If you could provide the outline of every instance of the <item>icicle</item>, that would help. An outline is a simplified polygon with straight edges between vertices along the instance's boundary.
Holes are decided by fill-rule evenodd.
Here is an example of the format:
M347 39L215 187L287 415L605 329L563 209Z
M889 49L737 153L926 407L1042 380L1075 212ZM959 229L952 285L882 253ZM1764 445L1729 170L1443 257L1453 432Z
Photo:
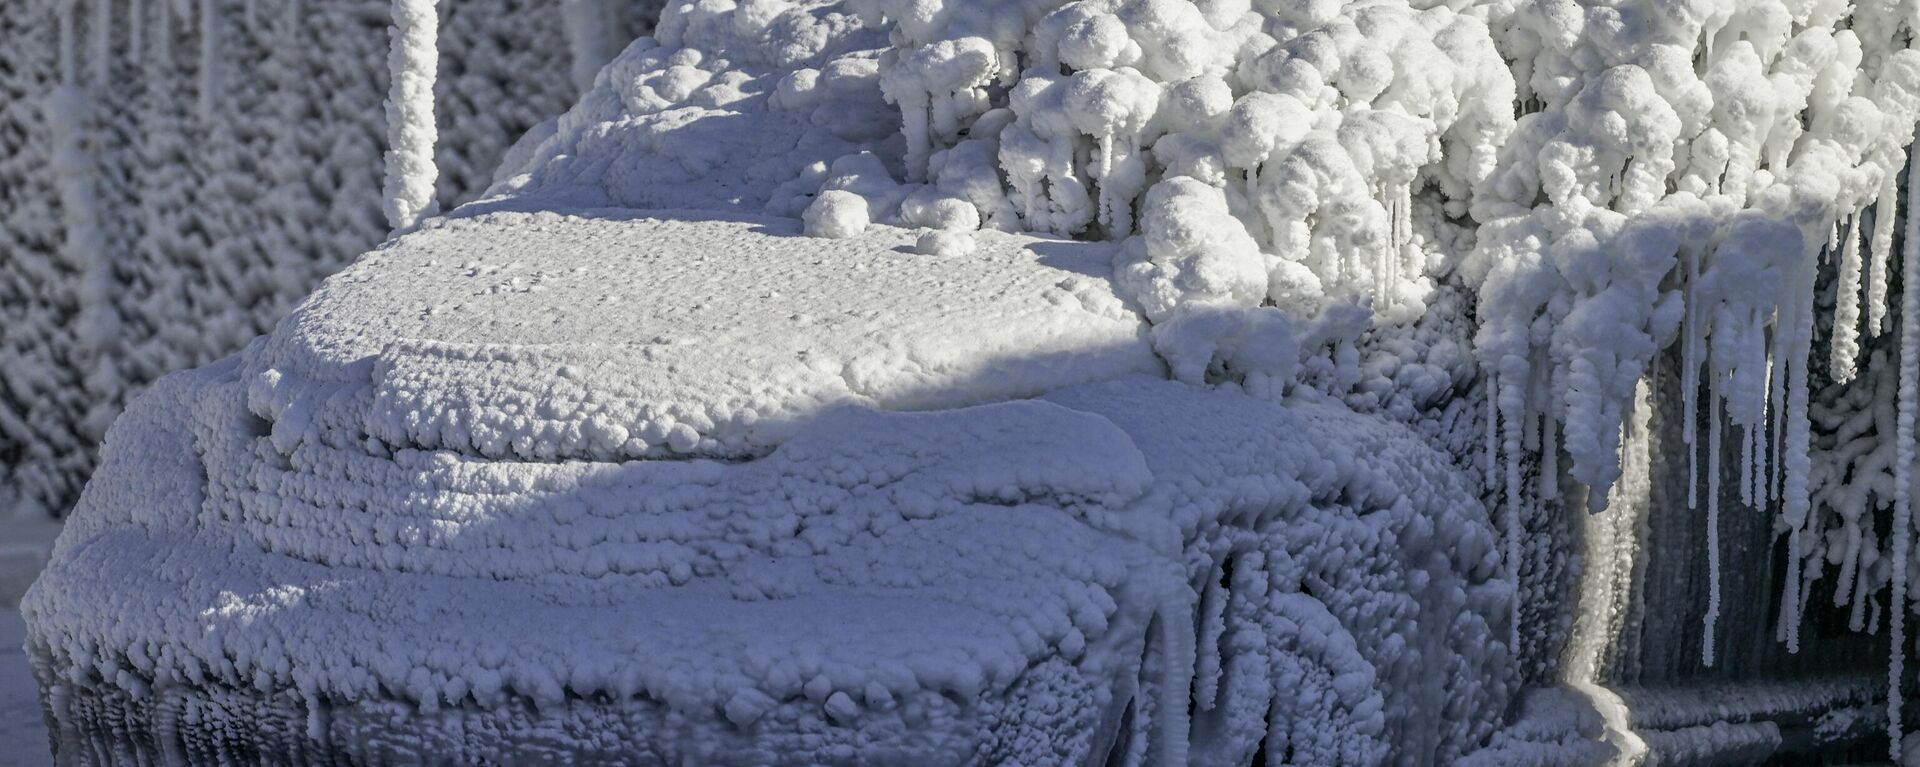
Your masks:
M1110 236L1121 237L1125 233L1114 231L1116 219L1114 212L1117 202L1117 191L1111 181L1111 175L1114 163L1113 156L1114 150L1112 133L1104 133L1097 138L1098 165L1098 183L1097 219L1101 226L1106 228Z
M310 693L305 696L306 735L309 740L318 743L325 743L328 739L329 725L331 717L325 703L318 695Z
M1897 762L1901 761L1903 660L1906 651L1905 620L1907 609L1907 573L1910 539L1912 466L1915 459L1915 438L1916 398L1920 396L1920 216L1915 215L1914 194L1920 187L1920 162L1910 162L1908 189L1907 226L1902 268L1903 285L1894 469L1894 519L1892 528L1891 599L1889 606L1890 652L1888 679L1888 732L1891 756Z
M1867 617L1866 607L1871 602L1867 568L1860 566L1861 537L1858 525L1853 525L1849 532L1847 563L1851 565L1851 578L1846 577L1848 571L1844 570L1838 584L1841 588L1836 590L1850 590L1852 597L1849 618L1849 629L1856 632L1867 629Z
M1411 183L1404 183L1399 185L1397 198L1399 213L1398 220L1400 237L1397 243L1397 250L1403 251L1412 244L1413 234L1411 215Z
M1160 624L1163 656L1156 715L1160 719L1157 723L1158 759L1153 763L1165 765L1183 765L1188 763L1189 731L1188 703L1193 682L1196 650L1192 611L1184 600L1171 597L1161 608Z
M1388 240L1372 253L1373 261L1370 278L1372 282L1370 293L1376 307L1384 306L1388 296L1387 283L1387 261L1394 244L1397 240L1398 234L1393 225L1398 221L1390 201L1387 206L1387 214L1389 221Z
M903 118L903 134L906 141L905 156L906 175L909 182L916 183L925 182L930 158L930 116L931 94L921 91L912 91L900 95L899 104Z
M1111 199L1104 205L1108 213L1107 233L1110 238L1123 238L1133 233L1133 203L1145 189L1138 137L1125 138L1119 145L1120 161L1128 164L1120 179L1110 179L1103 175L1102 182L1102 195Z
M128 48L130 61L137 65L143 63L143 56L146 8L143 0L129 0L129 37Z
M93 18L89 21L93 47L90 64L92 69L91 78L93 86L104 90L110 83L113 54L112 34L113 24L113 0L95 0L94 5Z
M1898 194L1897 173L1888 171L1875 207L1873 233L1869 251L1867 293L1868 331L1871 336L1878 336L1886 330L1886 319L1888 315L1889 263L1897 215L1896 210Z
M1246 200L1247 204L1250 208L1259 209L1257 193L1259 180L1259 165L1255 164L1245 170ZM1276 230L1270 234L1277 241L1282 234Z
M1836 294L1831 343L1831 377L1837 383L1844 383L1854 378L1859 351L1859 331L1862 270L1860 248L1860 213L1849 218L1837 268L1839 281Z
M1752 436L1756 466L1754 470L1754 507L1763 510L1770 499L1770 484L1769 477L1773 467L1769 460L1766 426L1769 416L1767 395L1763 390L1755 404L1756 413L1755 424L1752 429Z
M1722 423L1721 403L1716 377L1708 381L1709 395L1707 460L1707 550L1709 599L1703 623L1702 654L1704 666L1711 667L1715 664L1715 646L1716 626L1721 606L1720 582L1719 503L1721 469Z
M1779 498L1780 476L1784 452L1783 437L1786 370L1786 351L1783 347L1786 341L1784 325L1786 319L1782 307L1775 307L1775 327L1769 352L1768 367L1768 422L1771 426L1771 440L1769 450L1766 499L1770 501Z
M1377 306L1391 306L1394 301L1394 282L1401 276L1394 273L1394 263L1400 260L1400 195L1389 193L1386 202L1386 248L1380 248L1380 274L1375 280L1373 304Z
M1637 764L1645 760L1649 748L1633 730L1630 713L1624 700L1601 681L1602 663L1618 649L1621 639L1639 619L1635 614L1644 601L1636 599L1635 572L1644 567L1645 553L1640 537L1651 506L1650 441L1652 407L1648 380L1644 377L1637 381L1622 418L1621 477L1611 488L1605 509L1571 520L1581 532L1576 538L1584 564L1577 577L1577 600L1566 642L1566 660L1560 667L1563 683L1589 700L1604 722L1606 741L1617 749L1615 764Z
M104 216L97 187L98 167L87 146L86 137L95 105L85 91L68 83L52 89L43 107L52 150L48 161L60 203L65 236L59 251L63 259L81 271L77 293L80 309L77 325L84 352L91 359L102 355L119 336L119 319L114 307L114 288L103 225Z
M1396 288L1401 282L1402 264L1411 241L1410 184L1396 184L1380 195L1386 199L1384 206L1387 212L1389 226L1388 241L1377 259L1374 277L1373 293L1377 307L1390 307L1395 304Z
M1556 440L1557 425L1551 412L1543 412L1541 430L1541 462L1539 478L1539 494L1542 499L1551 500L1557 498L1558 489L1557 485L1558 475L1558 446Z
M1739 484L1742 504L1751 507L1755 505L1754 497L1755 453L1756 447L1752 437L1756 430L1750 427L1743 430L1741 434L1741 473Z
M1351 270L1350 261L1353 257L1350 253L1350 248L1344 248L1338 248L1332 260L1333 272L1332 284L1347 284L1350 279Z
M1078 146L1072 137L1058 136L1048 140L1048 146L1053 154L1046 166L1046 184L1042 187L1049 210L1045 231L1063 235L1071 234L1080 222L1077 218L1081 206L1088 204L1077 164ZM923 122L921 141L931 142ZM912 180L915 166L909 164L908 169L909 179ZM921 171L926 170L922 162Z
M1797 628L1794 624L1794 618L1799 612L1797 606L1800 569L1800 552L1798 530L1789 529L1787 533L1788 551L1787 574L1784 580L1779 621L1776 627L1776 640L1786 644L1790 653L1798 653Z
M1409 184L1401 184L1397 197L1398 214L1397 218L1398 238L1390 257L1390 284L1396 286L1401 282L1409 252L1413 246L1413 235L1411 215L1411 188Z
M396 230L406 230L434 211L434 190L437 174L433 150L438 135L434 120L433 86L437 75L437 12L434 0L393 0L391 42L388 60L391 90L387 103L389 149L386 154L385 211L389 224Z
M1399 221L1400 238L1395 249L1394 262L1394 284L1398 284L1408 264L1409 255L1413 252L1414 238L1411 206L1411 183L1400 184L1398 197L1399 209ZM1417 273L1421 270L1416 261L1412 266L1412 270Z
M568 39L571 56L570 74L576 88L583 93L590 88L597 73L618 52L610 50L606 32L609 26L606 10L600 0L566 0L562 5L564 28Z
M1818 534L1810 527L1802 530L1802 562L1799 589L1795 602L1795 612L1792 636L1797 641L1801 623L1804 623L1808 605L1813 601L1811 596L1814 583L1822 578L1825 562L1824 558L1811 548Z
M1749 424L1746 430L1748 453L1746 464L1747 476L1744 491L1744 503L1751 508L1758 508L1766 502L1766 490L1763 484L1767 470L1765 434L1767 411L1767 384L1765 379L1769 363L1764 330L1760 308L1750 309L1749 320L1752 340L1751 357L1748 363L1762 379L1761 388L1750 397Z
M1542 425L1541 420L1523 412L1521 439L1520 447L1523 453L1536 453L1540 450ZM1541 383L1539 379L1541 371L1539 367L1533 367L1529 369L1528 401L1539 395Z
M201 0L199 9L201 38L200 43L198 110L200 118L206 122L211 122L216 110L217 93L220 86L218 18L214 6L215 0Z
M1698 484L1697 413L1697 393L1702 341L1699 337L1701 315L1695 290L1700 278L1698 250L1690 248L1687 257L1687 282L1685 288L1685 312L1683 333L1682 408L1683 412L1682 441L1687 447L1688 476L1687 505L1690 510L1697 508Z
M1208 712L1217 706L1222 675L1223 659L1221 649L1221 639L1226 634L1227 604L1230 597L1228 588L1221 583L1223 573L1217 568L1203 588L1201 606L1200 638L1197 650L1197 668L1194 686L1195 709ZM1223 558L1220 567L1224 567L1227 561Z
M302 6L303 0L287 0L283 6L283 17L276 30L279 37L278 45L284 48L292 47L300 44L302 22L306 17L306 11Z
M169 3L164 0L159 0L154 19L157 25L154 35L154 71L167 73L161 76L171 77L172 55L173 15Z
M62 84L73 85L78 81L77 56L77 37L74 0L67 0L58 5L57 17L59 54L58 60Z
M1163 676L1157 666L1163 658L1156 654L1150 639L1140 666L1139 677L1134 687L1133 717L1127 752L1121 755L1120 764L1124 767L1140 767L1149 763L1151 749L1154 745L1157 720L1157 708L1160 704L1160 697L1153 695L1155 680Z
M1743 503L1750 508L1759 508L1765 503L1763 482L1765 474L1764 415L1763 415L1744 431L1747 445L1746 470L1747 474L1743 489Z
M1810 437L1808 414L1808 364L1813 321L1813 283L1816 267L1812 254L1808 254L1797 280L1794 296L1794 327L1789 352L1785 446L1783 460L1784 480L1782 490L1783 511L1787 522L1789 551L1788 574L1782 612L1783 638L1790 653L1797 653L1799 648L1799 618L1803 609L1802 559L1811 500L1808 482Z
M1521 512L1522 484L1520 458L1523 427L1525 423L1525 392L1521 383L1506 380L1509 375L1502 373L1500 388L1500 409L1502 413L1503 439L1502 450L1505 460L1505 510L1507 533L1505 544L1508 573L1514 588L1514 598L1511 610L1509 645L1516 657L1521 652L1520 637L1521 609L1524 593L1522 589L1520 560L1521 552L1520 540L1523 533Z
M1497 379L1490 375L1486 380L1485 385L1487 393L1486 412L1486 429L1484 457L1485 486L1490 490L1497 486L1499 466L1499 420Z

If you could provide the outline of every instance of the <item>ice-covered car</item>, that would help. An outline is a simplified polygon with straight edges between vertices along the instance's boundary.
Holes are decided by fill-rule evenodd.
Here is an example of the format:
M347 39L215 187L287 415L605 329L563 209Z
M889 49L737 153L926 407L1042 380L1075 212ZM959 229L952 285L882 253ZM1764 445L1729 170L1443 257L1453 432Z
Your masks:
M1491 744L1519 685L1514 574L1488 516L1474 450L1446 443L1476 423L1423 437L1385 405L1363 414L1291 376L1303 359L1331 359L1308 322L1342 325L1366 301L1408 318L1435 289L1411 232L1441 224L1399 175L1380 206L1332 135L1301 135L1307 108L1276 97L1238 123L1226 80L1169 80L1189 65L1224 74L1269 7L1205 20L1184 3L1143 3L1075 22L1094 5L955 3L950 14L908 3L681 0L603 71L575 107L521 140L489 197L388 243L333 277L271 333L231 359L161 380L113 427L96 474L22 611L62 763L1112 765L1435 764ZM1451 11L1379 7L1354 18L1404 31L1422 71L1498 61L1483 23ZM1406 104L1323 104L1386 138L1486 144L1512 106L1498 98L1405 121ZM1270 259L1234 215L1241 188L1306 208L1265 211L1262 233L1295 236L1375 295L1314 294L1301 262ZM1144 122L1160 86L1135 75L1014 78L1013 64L1052 50L1140 58L1168 86L1165 116ZM1475 411L1470 364L1424 365L1413 358L1377 380ZM1311 167L1231 172L1205 148L1216 133L1257 165L1298 144ZM1141 140L1176 118L1193 124L1145 163ZM1311 200L1274 185L1326 171L1339 181ZM1353 243L1398 243L1402 259L1368 256ZM1025 14L1048 14L1025 54Z
M919 255L912 231L880 226L846 239L806 238L786 219L603 211L572 215L499 212L440 221L362 257L240 356L163 379L111 430L100 469L23 609L61 763L581 764L1346 764L1444 762L1486 740L1516 684L1504 637L1512 593L1470 473L1402 426L1303 395L1287 401L1167 380L1143 319L1112 291L1113 246L984 231L967 257Z

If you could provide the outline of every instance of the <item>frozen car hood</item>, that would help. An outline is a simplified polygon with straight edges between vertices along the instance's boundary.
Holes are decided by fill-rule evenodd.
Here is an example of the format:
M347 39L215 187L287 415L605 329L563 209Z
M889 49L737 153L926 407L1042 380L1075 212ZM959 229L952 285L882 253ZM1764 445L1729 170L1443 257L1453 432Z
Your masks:
M979 232L977 250L961 259L912 253L913 231L882 226L843 241L801 237L790 219L612 212L584 217L539 213L498 213L440 223L378 249L332 279L286 319L248 364L249 408L271 422L279 448L329 429L402 446L536 460L756 456L786 440L802 422L835 405L856 404L891 410L937 409L1028 397L1061 387L1137 373L1162 374L1143 321L1111 291L1111 246L991 232Z

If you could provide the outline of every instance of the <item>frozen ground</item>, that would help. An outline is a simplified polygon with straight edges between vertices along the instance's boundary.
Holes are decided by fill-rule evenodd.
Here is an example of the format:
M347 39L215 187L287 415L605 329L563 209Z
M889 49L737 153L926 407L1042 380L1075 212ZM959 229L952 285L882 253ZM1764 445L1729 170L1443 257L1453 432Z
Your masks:
M6 522L6 538L0 541L0 608L13 608L18 605L27 588L47 561L52 544L60 529L60 524L50 519L26 518Z
M47 751L47 738L34 684L28 669L24 652L25 626L18 609L0 608L0 764L24 767L51 763Z
M17 606L20 598L46 561L53 538L59 532L59 524L49 521L19 520L8 524L6 541L0 542L0 767L24 767L50 763L47 738L34 684L24 655L25 625Z

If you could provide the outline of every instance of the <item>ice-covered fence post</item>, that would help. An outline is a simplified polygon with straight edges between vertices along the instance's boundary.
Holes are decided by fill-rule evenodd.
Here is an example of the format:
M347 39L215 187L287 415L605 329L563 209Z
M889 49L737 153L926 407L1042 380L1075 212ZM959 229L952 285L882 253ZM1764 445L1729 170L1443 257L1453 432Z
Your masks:
M385 156L386 173L383 208L390 226L399 231L413 227L422 217L433 214L437 169L434 163L434 147L437 137L433 106L433 88L437 73L437 0L393 0L388 62L390 73L390 93L385 105L388 127L389 147Z

